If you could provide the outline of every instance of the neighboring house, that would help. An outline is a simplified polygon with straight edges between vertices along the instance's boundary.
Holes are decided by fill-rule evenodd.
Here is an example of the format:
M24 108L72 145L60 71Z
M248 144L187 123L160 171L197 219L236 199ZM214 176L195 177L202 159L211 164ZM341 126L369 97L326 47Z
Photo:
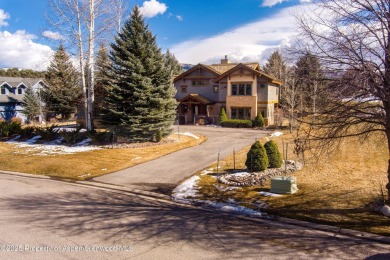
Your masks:
M43 80L38 78L31 78L9 77L0 77L0 118L5 120L9 120L14 117L21 118L24 123L26 120L26 116L22 112L23 109L21 105L27 86L32 86L36 92L39 98L40 90L45 84ZM39 122L43 119L41 116L38 118Z
M217 64L209 65L199 64L178 76L174 80L174 85L177 89L176 98L179 102L178 113L180 124L216 124L221 107L224 107L229 118L234 119L249 119L254 120L258 113L262 113L266 125L270 125L274 124L274 114L279 102L279 89L282 83L278 80L262 72L258 63L242 63L236 64L230 63L226 56L221 60L221 64Z

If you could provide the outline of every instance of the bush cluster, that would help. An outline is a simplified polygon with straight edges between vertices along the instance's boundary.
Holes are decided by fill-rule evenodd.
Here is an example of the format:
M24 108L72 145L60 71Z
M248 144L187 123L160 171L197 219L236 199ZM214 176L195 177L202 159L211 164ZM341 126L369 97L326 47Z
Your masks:
M263 171L269 168L280 168L282 165L282 158L278 148L277 144L271 140L263 146L260 142L256 141L251 147L247 154L247 156L245 164L249 171L250 172Z
M250 120L231 119L229 119L222 122L221 123L222 127L242 128L251 128L252 126L252 121Z

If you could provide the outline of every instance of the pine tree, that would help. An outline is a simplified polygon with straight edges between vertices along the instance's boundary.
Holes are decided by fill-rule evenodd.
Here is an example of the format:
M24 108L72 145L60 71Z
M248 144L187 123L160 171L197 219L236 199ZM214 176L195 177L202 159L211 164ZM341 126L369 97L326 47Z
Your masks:
M169 134L175 118L177 104L174 97L175 93L175 89L171 81L171 77L172 73L171 69L166 67L164 63L164 57L157 45L156 41L156 37L152 35L144 21L137 6L133 10L131 17L125 23L122 32L120 32L111 46L112 50L109 55L112 65L108 73L109 79L109 85L107 88L107 94L104 101L103 122L108 128L115 128L116 133L120 135L129 137L134 141L143 141L152 140L158 130L161 130L163 136Z
M268 74L274 77L279 80L284 81L284 79L286 71L286 66L284 61L280 53L277 50L272 53L263 69L264 73Z
M260 142L256 141L251 147L247 154L247 158L245 164L250 172L254 172L266 170L269 164L267 155L266 151L264 147Z
M79 79L79 75L72 64L69 56L62 45L60 45L53 58L47 70L45 81L47 84L42 90L42 97L45 104L45 108L48 113L52 113L56 115L61 115L63 119L67 119L71 114L75 112L77 106L81 100L82 93Z
M110 69L111 63L108 54L107 48L105 47L104 43L101 43L97 54L95 66L95 80L94 93L95 97L94 104L94 108L95 118L101 114L101 109L103 105L104 98L106 94L107 88L109 84L108 73L109 67Z
M221 107L219 115L219 124L220 124L225 121L228 120L227 113L226 115L225 108L223 107Z
M23 107L22 113L27 117L28 121L34 121L35 118L41 114L41 108L40 101L33 89L32 86L27 86L22 102L21 106Z
M183 71L183 69L182 67L174 55L175 54L170 53L169 48L164 55L164 60L165 66L171 70L172 74L172 76L176 76L180 75Z
M261 112L259 112L256 117L254 121L254 126L257 127L262 127L260 128L264 127L264 119Z
M274 141L270 140L271 141L266 142L264 146L264 147L266 151L269 163L268 167L271 168L280 168L282 165L282 157L279 150L277 145Z

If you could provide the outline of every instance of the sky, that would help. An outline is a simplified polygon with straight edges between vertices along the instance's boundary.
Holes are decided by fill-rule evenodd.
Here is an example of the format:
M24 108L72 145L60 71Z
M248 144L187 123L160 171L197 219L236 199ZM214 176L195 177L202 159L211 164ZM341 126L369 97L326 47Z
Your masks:
M310 4L310 0L123 0L128 8L125 14L129 15L134 5L138 5L151 31L156 36L159 47L164 51L169 49L181 63L192 64L204 63L209 64L216 63L226 55L234 62L245 62L252 61L264 63L270 54L276 49L288 45L297 33L293 14L298 12L302 6ZM57 49L60 42L69 42L69 36L63 35L44 18L51 13L49 4L50 0L0 0L0 68L18 67L27 69L44 70L48 64L53 53ZM114 39L107 39L108 43Z

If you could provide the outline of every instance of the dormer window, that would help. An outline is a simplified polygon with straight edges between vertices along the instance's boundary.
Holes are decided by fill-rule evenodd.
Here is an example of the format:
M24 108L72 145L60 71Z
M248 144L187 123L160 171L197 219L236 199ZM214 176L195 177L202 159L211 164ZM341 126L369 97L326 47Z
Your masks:
M6 93L6 89L4 85L2 87L1 85L1 90L0 90L2 95L5 95Z
M18 95L22 95L23 93L23 88L21 87L19 87L17 93Z

